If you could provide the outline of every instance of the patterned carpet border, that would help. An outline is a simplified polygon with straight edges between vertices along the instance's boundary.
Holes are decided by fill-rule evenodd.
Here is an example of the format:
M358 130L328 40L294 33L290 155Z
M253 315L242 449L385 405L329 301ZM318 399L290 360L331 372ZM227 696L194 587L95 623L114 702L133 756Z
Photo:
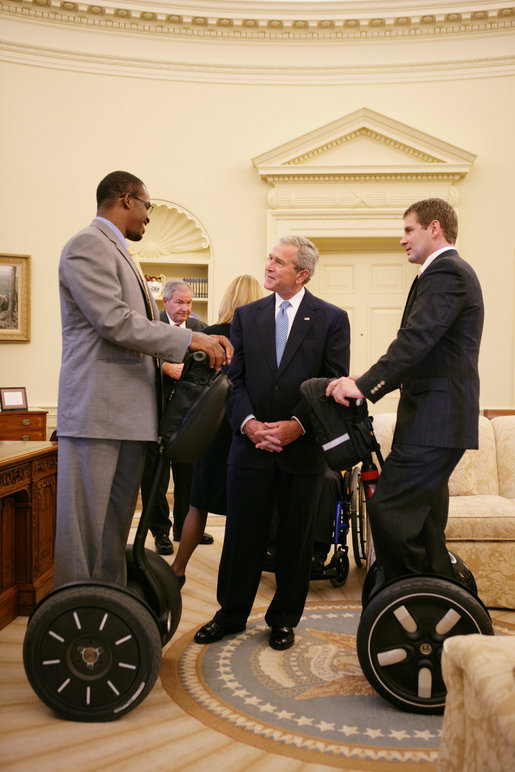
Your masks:
M161 674L163 686L169 696L187 712L205 725L234 739L273 753L340 768L385 772L399 768L400 763L410 763L410 770L435 770L441 735L442 717L411 714L393 708L374 692L361 673L355 649L355 634L361 610L360 603L344 602L309 602L296 633L296 646L284 652L273 651L268 645L269 630L263 619L263 611L250 616L246 632L228 637L210 646L199 646L192 641L196 629L191 630L171 645L164 656ZM496 626L496 632L506 634L515 633L515 626L503 623Z

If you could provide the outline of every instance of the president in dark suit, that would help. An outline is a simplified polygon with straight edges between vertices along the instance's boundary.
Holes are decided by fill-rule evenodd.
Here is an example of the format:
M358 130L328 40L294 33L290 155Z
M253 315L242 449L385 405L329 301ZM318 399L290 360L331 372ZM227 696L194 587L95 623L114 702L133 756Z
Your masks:
M207 325L191 315L193 296L191 286L186 282L179 280L169 280L163 290L163 301L164 309L160 314L160 321L179 327L196 331L202 331ZM173 554L173 546L169 537L171 524L169 518L170 513L167 497L170 475L170 466L166 464L160 484L150 522L150 528L155 540L156 549L159 554ZM172 462L171 467L174 481L173 536L176 541L180 540L184 521L189 507L189 500L193 471L193 463ZM145 507L150 494L156 461L158 456L158 445L148 447L141 485L142 502ZM169 399L175 384L182 372L183 364L165 362L162 367L163 377L163 393L165 401ZM200 543L212 543L214 539L205 533Z
M401 389L392 451L385 462L374 494L367 506L378 565L387 580L407 574L427 572L454 578L444 534L448 512L448 479L466 449L478 447L479 384L478 358L484 313L480 284L472 267L459 256L454 246L457 236L457 217L451 206L441 199L428 199L413 204L404 213L404 234L400 243L406 250L409 261L421 267L410 291L399 331L385 354L363 375L357 379L343 378L329 384L327 392L344 405L349 397L365 397L374 403L397 387Z
M229 375L235 387L227 406L227 414L234 433L228 461L228 506L225 536L219 571L217 597L221 607L214 619L199 630L194 638L197 643L210 643L244 629L258 588L275 504L279 515L276 556L276 592L264 618L271 628L270 645L277 649L286 649L294 643L294 629L302 614L309 585L315 518L325 467L323 453L315 440L299 390L300 384L310 377L336 377L348 373L350 333L346 312L311 295L305 288L315 269L318 258L316 247L309 240L296 236L282 237L272 250L265 269L265 288L274 292L270 296L236 309L231 329L235 354Z

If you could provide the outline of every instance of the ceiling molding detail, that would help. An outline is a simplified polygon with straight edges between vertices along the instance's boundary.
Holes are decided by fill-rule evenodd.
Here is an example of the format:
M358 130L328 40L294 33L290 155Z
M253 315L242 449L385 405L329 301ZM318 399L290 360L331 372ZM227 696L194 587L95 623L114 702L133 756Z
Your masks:
M271 208L330 208L363 206L369 207L397 205L400 190L403 200L406 184L423 186L425 190L438 189L437 195L447 198L451 196L450 187L468 174L476 158L473 154L367 108L363 108L333 122L327 124L256 157L252 161L261 178L274 187L268 196ZM367 151L357 145L351 146L357 142L366 143ZM369 157L374 160L358 161L361 157Z
M39 67L71 71L168 81L255 84L294 85L390 83L422 82L511 76L515 74L515 55L494 57L475 57L471 59L384 64L318 66L272 65L250 65L246 64L228 65L216 63L194 63L187 61L167 61L160 59L129 57L54 48L44 46L24 44L0 39L0 61Z
M512 29L515 25L515 7L493 0L451 0L447 3L422 3L415 0L370 0L366 2L309 2L295 5L283 2L230 2L187 2L172 3L147 0L121 2L100 0L91 3L72 0L1 0L0 13L24 19L56 24L149 35L163 35L187 39L198 38L217 40L284 42L289 41L317 42L346 40L409 39L433 36L482 34Z

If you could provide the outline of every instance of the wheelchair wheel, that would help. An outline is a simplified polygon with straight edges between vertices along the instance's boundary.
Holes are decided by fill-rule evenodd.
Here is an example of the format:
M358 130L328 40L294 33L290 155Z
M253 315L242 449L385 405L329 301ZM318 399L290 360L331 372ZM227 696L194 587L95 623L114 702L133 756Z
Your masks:
M344 585L348 577L349 571L349 560L347 552L349 548L345 547L346 548L338 548L330 560L328 573L332 587L340 587Z
M366 562L367 556L367 506L366 495L363 482L361 478L359 467L354 467L352 471L350 497L351 495L351 523L352 539L354 559L358 569Z
M63 718L85 722L114 720L119 718L142 702L154 685L160 669L162 656L161 639L156 621L146 606L124 588L90 583L65 586L53 592L38 605L29 619L23 647L24 666L29 682L40 699Z
M488 612L479 599L458 583L436 576L420 575L392 581L372 596L363 611L357 633L357 653L364 675L377 692L396 707L415 713L441 713L444 709L446 690L441 671L442 646L446 638L456 635L478 633L493 635L493 629Z

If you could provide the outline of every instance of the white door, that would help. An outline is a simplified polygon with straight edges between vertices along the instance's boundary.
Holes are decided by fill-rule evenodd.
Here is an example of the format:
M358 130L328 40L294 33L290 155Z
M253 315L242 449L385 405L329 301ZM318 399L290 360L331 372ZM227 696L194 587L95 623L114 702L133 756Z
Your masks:
M307 288L316 295L346 310L349 316L351 331L351 358L350 375L361 375L386 351L389 344L396 336L409 289L418 269L409 264L404 251L400 248L397 240L317 239L316 244L320 251L319 265ZM369 405L371 414L396 411L399 393L395 391L384 397L375 405Z

